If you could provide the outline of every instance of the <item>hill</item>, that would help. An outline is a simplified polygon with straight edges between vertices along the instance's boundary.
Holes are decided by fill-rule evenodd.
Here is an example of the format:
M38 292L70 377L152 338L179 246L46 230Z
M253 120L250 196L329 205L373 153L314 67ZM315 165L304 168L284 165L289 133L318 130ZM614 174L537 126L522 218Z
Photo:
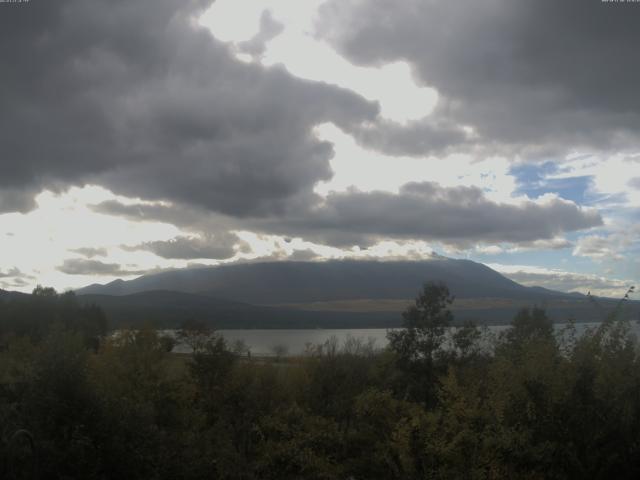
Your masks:
M8 301L27 297L28 295L20 292L10 291L0 289L0 301Z
M76 291L80 294L126 295L154 290L165 290L212 295L216 297L253 304L272 305L291 303L363 299L413 299L426 281L440 281L446 283L453 294L458 298L478 298L541 299L568 295L541 289L524 287L482 264L473 261L437 257L427 261L356 261L350 260L318 262L279 262L234 264L209 267L174 270L144 276L128 281L119 280L103 285L93 285Z
M535 304L545 307L553 320L599 321L614 307L616 300L599 298L601 308L597 308L585 295L558 292L538 287L524 287L480 263L437 256L427 261L372 261L276 262L237 264L175 270L144 276L128 281L119 280L103 285L93 285L77 291L81 298L99 305L118 323L134 319L153 319L170 326L187 318L197 318L213 324L219 328L326 328L389 327L398 325L403 311L426 281L441 281L447 284L456 298L452 308L456 319L488 324L503 324L509 322L518 309ZM635 319L640 312L640 303L630 302L626 313Z

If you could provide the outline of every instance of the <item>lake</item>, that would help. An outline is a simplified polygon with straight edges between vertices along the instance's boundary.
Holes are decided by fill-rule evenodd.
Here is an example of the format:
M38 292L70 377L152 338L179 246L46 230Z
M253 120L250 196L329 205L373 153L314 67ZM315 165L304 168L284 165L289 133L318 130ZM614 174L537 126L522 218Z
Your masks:
M365 341L373 341L376 348L384 348L387 344L386 334L388 329L377 329L274 329L218 330L217 332L222 335L230 346L239 341L244 342L252 355L263 356L272 356L277 346L283 348L287 355L298 355L303 354L309 345L317 345L335 337L341 346L349 337ZM576 323L576 330L579 335L586 329L595 327L599 323ZM510 327L502 325L487 327L489 334L496 335ZM189 347L180 344L173 350L178 353L190 353ZM631 331L640 337L640 325L636 322L631 322ZM556 331L561 331L567 324L554 324ZM170 331L164 331L170 334L176 332Z

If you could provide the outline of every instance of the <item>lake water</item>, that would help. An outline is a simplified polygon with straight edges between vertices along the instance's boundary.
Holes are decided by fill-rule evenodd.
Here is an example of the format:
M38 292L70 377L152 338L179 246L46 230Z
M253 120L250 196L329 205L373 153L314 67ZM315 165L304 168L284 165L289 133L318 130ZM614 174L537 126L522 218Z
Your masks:
M364 342L373 341L376 348L384 348L387 344L387 329L293 329L281 330L269 329L265 330L252 329L248 330L218 330L217 332L222 335L230 346L241 340L250 351L252 355L263 356L275 355L276 347L282 347L281 355L298 355L303 354L309 345L319 345L335 337L340 346L349 338L359 339ZM588 328L592 328L598 325L597 323L579 323L575 325L578 336ZM497 335L509 326L491 326L487 328L489 335ZM631 325L632 332L640 338L640 325L634 321ZM180 353L186 353L190 351L186 345L177 345L174 351ZM560 331L567 325L563 324L555 324L556 331Z

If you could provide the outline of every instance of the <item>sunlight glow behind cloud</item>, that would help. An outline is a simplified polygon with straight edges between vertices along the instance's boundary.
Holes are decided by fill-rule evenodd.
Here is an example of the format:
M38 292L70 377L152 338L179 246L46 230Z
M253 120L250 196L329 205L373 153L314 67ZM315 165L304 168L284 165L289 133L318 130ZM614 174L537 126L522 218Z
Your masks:
M162 2L162 15L149 17L146 3L100 11L90 8L81 15L55 16L55 8L39 10L52 38L51 45L35 52L28 40L37 36L25 28L23 41L8 45L20 58L41 55L35 65L44 81L30 86L23 80L34 73L18 64L0 82L17 97L6 109L7 128L3 131L7 162L0 165L0 212L28 212L37 193L37 208L29 213L0 213L0 288L29 290L36 280L62 289L127 276L147 270L262 259L426 258L434 251L499 264L533 265L546 271L521 272L523 281L545 281L558 264L588 279L639 279L640 164L634 132L636 103L628 92L624 102L604 91L596 100L589 93L598 87L598 75L561 76L537 54L538 45L521 51L522 72L538 71L539 80L513 70L512 43L525 47L540 34L516 5L508 19L527 31L499 27L488 34L482 26L505 13L490 10L500 3L469 7L474 15L460 14L458 7L419 2L312 0L216 0L203 15L193 3ZM106 37L139 39L140 45L107 44L85 25L103 25ZM38 85L65 78L52 97ZM86 43L69 41L64 31L84 31ZM99 212L90 206L112 201L121 208ZM20 132L42 128L38 144ZM84 275L81 260L96 267L95 275ZM524 211L541 211L534 223ZM571 45L557 45L570 59ZM595 222L569 222L590 215ZM627 66L604 55L613 67Z
M268 42L266 50L260 61L263 65L270 66L282 64L292 73L301 78L329 83L353 90L368 99L380 103L382 116L400 122L422 118L430 114L436 104L438 96L434 89L417 85L406 62L395 62L375 68L359 67L348 62L326 43L319 40L313 36L313 21L318 7L324 0L299 1L295 0L218 0L200 19L201 24L209 28L214 35L221 40L235 44L249 40L259 32L259 17L265 9L271 11L275 19L285 24L284 31ZM247 54L239 54L243 62L248 60Z

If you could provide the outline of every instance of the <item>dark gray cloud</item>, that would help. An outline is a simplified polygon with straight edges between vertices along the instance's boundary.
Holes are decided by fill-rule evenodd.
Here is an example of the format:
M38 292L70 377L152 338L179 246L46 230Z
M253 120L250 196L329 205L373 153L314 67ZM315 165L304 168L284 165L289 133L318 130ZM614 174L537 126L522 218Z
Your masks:
M32 282L19 277L15 277L8 281L0 280L0 288L6 289L15 288L21 288L26 287L32 284Z
M264 10L261 16L259 32L251 39L247 41L238 43L239 49L244 53L257 57L263 55L266 49L266 43L280 34L284 29L284 25L273 18L272 13L268 10Z
M7 212L20 212L24 213L29 211L36 207L35 197L39 191L29 184L22 189L15 187L2 187L2 180L0 180L0 213ZM0 171L2 168L2 161L0 158Z
M104 248L82 247L84 248L71 249L70 252L79 254L84 256L88 258L92 258L96 256L100 256L104 257L108 255L108 252L106 248Z
M98 213L115 216L120 216L132 221L145 222L159 222L171 224L179 226L188 226L193 224L199 222L206 213L197 209L180 207L173 205L147 203L137 204L125 204L115 200L109 200L91 206L92 210Z
M487 198L481 189L474 187L442 187L435 183L426 182L405 184L398 194L383 192L365 192L353 191L330 194L323 203L299 218L288 218L286 223L275 224L284 233L322 240L326 243L342 246L355 244L366 245L385 237L442 241L447 243L468 245L478 242L497 243L501 242L526 243L543 239L552 239L566 232L580 230L602 225L602 219L596 210L579 208L575 203L556 198L549 198L541 203L527 201L517 205L497 203Z
M129 269L125 268L121 264L109 263L93 260L74 258L65 260L57 269L60 272L71 275L103 275L107 276L128 275L142 275L150 272L149 270Z
M28 275L27 275L17 268L15 267L12 268L8 270L4 270L0 269L0 278L34 278Z
M0 269L0 288L6 289L17 288L22 288L32 284L36 277L33 276L22 271L16 267L14 267L7 270Z
M320 257L316 252L310 249L299 249L293 251L287 258L288 260L295 261L311 261L319 259Z
M119 216L135 222L160 222L176 226L182 230L196 235L206 239L212 239L217 238L237 241L237 237L228 231L233 230L242 230L250 227L247 219L237 219L228 216L217 214L199 207L181 204L141 203L125 204L115 200L110 200L89 206L94 211L103 215ZM246 247L243 243L239 241L238 246L241 250Z
M161 257L169 259L217 259L219 260L231 258L236 254L236 246L242 243L238 236L231 233L221 233L223 234L211 235L206 234L201 237L192 237L180 236L167 241L153 241L130 247L122 247L127 250L142 250L149 251Z
M329 194L326 199L319 199L311 207L290 212L286 217L274 216L243 221L244 228L259 232L298 237L317 242L342 247L356 245L367 246L383 238L434 240L460 245L470 245L478 242L493 243L507 242L529 246L534 242L544 240L551 241L565 233L602 225L602 219L597 211L580 207L572 202L553 197L541 202L528 201L515 205L495 202L487 198L481 189L474 187L442 187L434 182L404 184L398 194L386 192L362 192L355 190ZM124 205L116 201L108 201L92 207L97 211L107 214L120 215L128 218L167 221L184 221L180 225L197 233L207 222L189 222L189 218L199 216L181 208L158 205Z
M322 6L317 26L317 35L327 40L356 64L377 65L400 60L409 61L419 82L436 88L442 96L433 117L474 127L483 145L516 147L530 153L560 153L581 145L599 148L638 146L637 135L640 130L640 96L636 94L640 79L640 67L637 61L637 46L640 41L640 8L634 3L608 3L597 0L520 0L481 0L453 2L374 0L330 0ZM416 150L416 139L404 133L397 141L396 150Z
M333 152L330 144L314 138L311 127L328 120L346 129L377 116L378 106L344 89L295 78L278 66L269 69L236 61L228 47L214 39L206 29L197 27L192 18L212 1L152 0L105 2L97 0L33 0L26 5L3 7L0 22L0 143L3 147L0 169L0 211L31 209L33 194L44 187L59 190L71 184L96 183L126 195L175 201L237 216L263 215L284 211L290 203L305 203L315 183L331 177L329 160ZM267 31L274 26L265 19Z
M427 117L420 120L415 120L404 124L380 118L375 121L352 127L350 132L357 141L364 146L391 155L425 156L437 154L445 154L452 150L474 145L473 141L468 133L459 125L455 123L450 119L433 117Z
M215 40L207 30L196 26L193 17L212 2L203 0L149 0L106 2L95 0L34 0L17 8L2 8L0 23L0 146L0 212L33 208L33 194L45 187L59 191L71 185L98 184L124 195L171 203L126 205L113 201L94 207L98 211L142 221L164 221L202 238L182 236L168 242L150 242L139 247L169 258L229 258L233 249L233 235L224 232L240 229L302 237L334 245L366 245L381 238L431 239L449 242L531 242L602 224L598 214L561 200L515 206L491 202L477 188L444 188L431 183L405 185L399 194L351 191L320 198L312 192L316 183L331 178L332 144L318 140L312 132L314 126L327 121L354 135L362 144L394 154L424 155L471 142L461 125L471 124L485 140L548 146L563 139L577 141L579 134L594 143L611 132L624 109L613 90L580 103L604 75L597 71L593 80L578 78L563 64L559 70L550 67L579 50L575 45L558 45L559 52L531 47L543 38L527 24L548 10L547 1L514 5L496 0L458 5L406 2L401 10L391 1L328 3L320 21L327 38L359 63L378 63L401 58L411 61L419 78L440 90L444 98L433 117L403 126L380 119L378 106L345 89L293 77L283 68L238 62L229 47ZM59 268L67 273L125 274L116 265L85 259L69 259ZM243 47L257 55L280 27L265 13L259 35ZM626 118L633 129L638 97L630 94ZM554 33L560 21L554 17L540 22L543 32ZM587 34L574 25L567 25L579 44ZM628 21L624 20L614 38L629 35ZM595 22L590 4L584 8L584 21ZM584 73L585 53L577 55L578 71ZM554 5L554 15L566 16L568 7ZM343 22L357 14L363 15L352 28ZM602 122L602 131L595 133L587 122ZM613 80L620 80L616 63L612 59ZM619 53L623 58L632 48L623 44ZM601 45L595 52L595 59L604 61ZM99 252L76 251L87 258Z

